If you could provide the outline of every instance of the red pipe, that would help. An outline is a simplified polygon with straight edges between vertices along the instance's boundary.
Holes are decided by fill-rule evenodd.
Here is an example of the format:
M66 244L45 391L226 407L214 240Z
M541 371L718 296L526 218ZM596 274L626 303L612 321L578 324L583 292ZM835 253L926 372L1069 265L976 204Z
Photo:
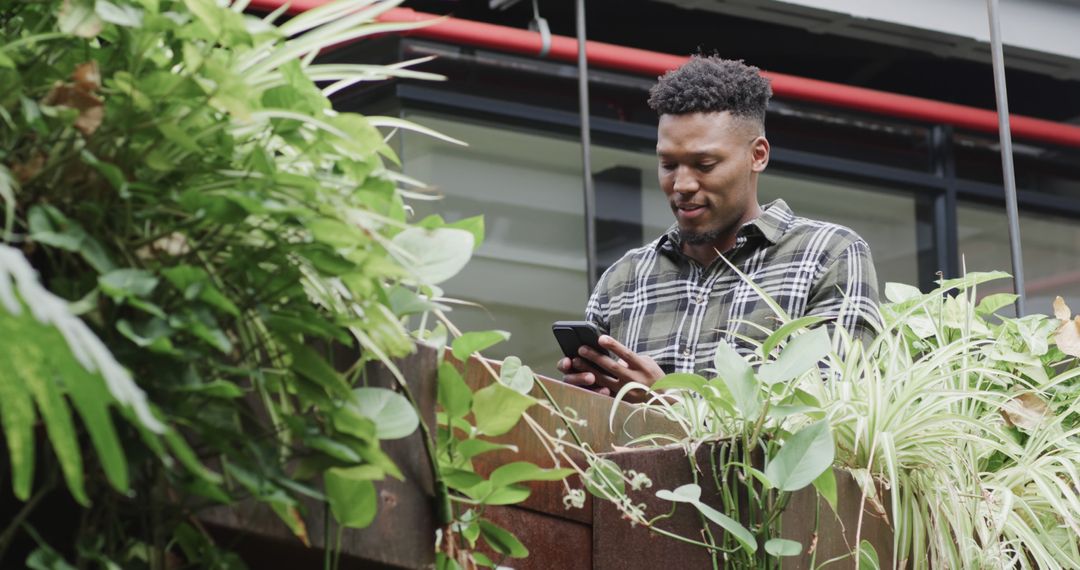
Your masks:
M953 125L960 128L989 133L998 133L997 113L993 111L917 97L817 80L773 72L762 71L763 75L771 80L773 91L778 97L815 103L859 111L927 122ZM452 43L532 55L539 54L541 47L540 33L525 30L455 18L445 18L404 8L394 8L382 14L378 20L386 22L416 22L433 21L431 25L411 31L411 35ZM645 75L658 76L685 63L689 58L593 41L587 41L586 48L589 64L598 67ZM1010 115L1013 137L1080 148L1080 127L1026 116ZM552 36L548 59L576 62L577 42L574 37ZM326 4L329 0L295 0L289 8L290 12L300 12ZM250 7L265 10L273 10L286 3L281 0L251 0Z

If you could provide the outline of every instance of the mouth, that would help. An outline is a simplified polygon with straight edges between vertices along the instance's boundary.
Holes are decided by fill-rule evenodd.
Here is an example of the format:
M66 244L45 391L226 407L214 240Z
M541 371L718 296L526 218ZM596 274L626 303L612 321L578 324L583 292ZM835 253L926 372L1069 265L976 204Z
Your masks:
M673 205L676 212L676 216L681 219L692 219L701 215L708 210L705 206L706 205L690 203L678 203Z

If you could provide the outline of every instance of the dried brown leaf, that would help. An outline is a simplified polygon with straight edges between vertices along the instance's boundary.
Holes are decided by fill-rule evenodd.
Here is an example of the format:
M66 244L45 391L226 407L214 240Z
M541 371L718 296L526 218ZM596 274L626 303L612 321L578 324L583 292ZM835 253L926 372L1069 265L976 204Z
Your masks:
M289 526L293 526L295 536L307 547L311 546L305 521L304 521L296 507L287 507L288 516L292 519L293 523Z
M104 115L104 109L103 102L91 92L76 85L57 83L42 101L47 105L67 107L78 110L79 114L75 121L74 126L86 136L92 135L102 123Z
M1026 431L1031 431L1038 427L1043 420L1049 413L1047 403L1034 393L1027 392L1014 397L1004 404L1000 412L1008 425L1017 427Z
M101 78L99 69L96 61L90 61L79 65L75 69L72 75L72 79L77 87L88 92L96 92L101 86Z
M1066 305L1064 300L1061 296L1057 296L1053 302L1054 316L1060 320L1065 321L1070 320L1072 314L1070 308Z
M39 174L45 164L46 158L44 153L39 151L34 154L25 162L16 162L11 165L11 171L21 185L25 183Z
M1066 320L1059 328L1055 334L1055 341L1060 350L1066 354L1076 357L1080 357L1080 314L1073 320Z

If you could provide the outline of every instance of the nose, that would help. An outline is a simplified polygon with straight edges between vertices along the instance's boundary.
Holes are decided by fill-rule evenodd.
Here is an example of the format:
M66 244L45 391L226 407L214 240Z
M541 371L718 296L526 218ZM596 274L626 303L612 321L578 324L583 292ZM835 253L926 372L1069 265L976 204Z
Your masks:
M679 193L689 193L696 192L699 188L696 178L692 174L689 168L682 166L678 166L673 174L674 178L673 191Z

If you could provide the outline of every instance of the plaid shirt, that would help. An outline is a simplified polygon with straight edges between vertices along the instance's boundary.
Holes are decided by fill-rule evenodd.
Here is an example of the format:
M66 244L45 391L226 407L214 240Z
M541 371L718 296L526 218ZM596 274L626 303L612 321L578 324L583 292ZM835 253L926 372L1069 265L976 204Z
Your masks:
M666 373L699 371L711 367L714 354L720 342L728 343L742 353L751 353L753 345L741 337L763 340L768 334L740 320L758 324L774 331L778 325L774 314L754 290L719 257L707 269L681 252L677 227L673 226L662 237L643 247L629 251L603 274L587 305L586 318L637 353L652 357ZM744 225L737 233L735 245L723 255L777 302L793 318L814 314L830 317L860 337L880 328L877 307L877 280L868 244L850 229L835 224L796 217L782 199L766 204L762 216Z

